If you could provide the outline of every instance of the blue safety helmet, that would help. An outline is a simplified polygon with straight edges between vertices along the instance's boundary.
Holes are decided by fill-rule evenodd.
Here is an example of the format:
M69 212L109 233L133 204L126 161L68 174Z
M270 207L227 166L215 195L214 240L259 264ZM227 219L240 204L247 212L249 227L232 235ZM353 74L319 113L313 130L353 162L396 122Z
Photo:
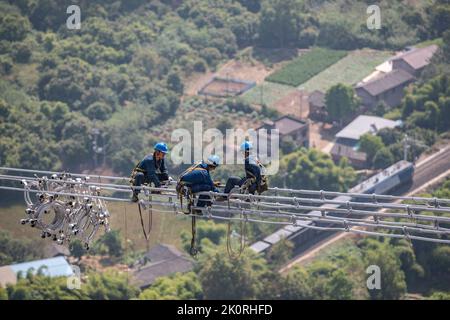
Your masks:
M207 164L212 166L217 167L220 165L220 157L216 155L212 155L210 156L209 156L206 162Z
M155 143L154 149L155 151L159 151L166 154L167 152L168 154L169 150L166 144L167 143L160 142L156 144Z
M253 149L252 143L249 141L244 141L241 145L240 149L244 152Z

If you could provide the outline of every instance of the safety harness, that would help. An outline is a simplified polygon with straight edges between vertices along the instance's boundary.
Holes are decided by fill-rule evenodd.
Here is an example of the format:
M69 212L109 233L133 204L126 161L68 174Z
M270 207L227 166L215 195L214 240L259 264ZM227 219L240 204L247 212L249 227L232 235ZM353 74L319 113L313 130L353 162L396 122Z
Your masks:
M188 183L182 180L187 174L192 172L196 170L207 170L204 168L200 167L201 162L190 167L183 172L179 177L177 181L176 190L180 204L181 208L183 208L183 198L187 198L187 211L182 212L187 215L192 214L192 235L190 251L191 256L195 257L199 253L196 244L196 216L194 215L193 208L195 204L195 197L192 191L191 185Z
M153 219L153 214L152 205L151 203L152 199L151 192L148 196L149 203L148 206L149 211L148 218L147 231L144 225L144 221L142 211L142 207L140 201L137 202L140 219L142 229L148 248L149 242L148 244L150 234L152 229ZM135 166L133 170L132 171L129 182L130 182L131 186L133 192L135 192L134 188L136 175L138 173L143 173L144 175L148 172L147 171L139 167L139 166L142 161L139 161ZM146 207L143 208L146 209Z
M256 191L257 191L259 195L268 190L268 179L266 175L262 174L266 169L258 159L254 159L256 160L256 164L259 166L261 174L261 180L260 184L257 184L257 186ZM249 193L249 189L251 185L256 183L257 180L255 175L250 171L246 169L246 175L251 177L247 179L246 179L244 183L242 185L240 189L241 189L241 193Z

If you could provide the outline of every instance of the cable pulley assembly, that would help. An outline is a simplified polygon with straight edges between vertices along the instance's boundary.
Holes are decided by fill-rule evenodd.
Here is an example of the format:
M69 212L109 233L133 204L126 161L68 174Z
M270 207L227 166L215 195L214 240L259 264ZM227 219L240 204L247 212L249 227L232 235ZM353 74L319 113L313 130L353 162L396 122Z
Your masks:
M24 187L24 197L27 205L26 212L27 217L21 220L22 225L28 224L32 227L41 230L41 238L50 238L57 243L61 245L68 244L74 239L80 239L84 244L86 249L88 249L92 240L100 228L103 228L107 233L110 229L109 224L109 213L107 209L105 201L95 197L100 195L100 187L89 185L89 177L81 178L74 178L69 174L61 173L63 174L53 174L49 179L46 175L33 181L21 180Z

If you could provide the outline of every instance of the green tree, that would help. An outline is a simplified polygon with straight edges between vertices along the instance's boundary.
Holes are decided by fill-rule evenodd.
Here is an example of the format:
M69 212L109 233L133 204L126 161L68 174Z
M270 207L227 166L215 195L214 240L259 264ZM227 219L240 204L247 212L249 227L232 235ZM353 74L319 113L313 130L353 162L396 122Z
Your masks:
M250 11L254 12L258 12L260 10L261 6L261 4L259 0L238 0L239 2L240 3Z
M356 177L355 172L348 162L342 161L339 165L335 165L330 156L315 149L311 149L307 150L302 148L292 153L286 155L281 158L279 171L286 174L279 174L271 178L271 184L282 187L286 184L287 187L299 189L312 189L319 190L324 189L338 191L346 190L354 181Z
M77 240L71 241L70 246L70 252L72 256L78 259L80 259L85 253L86 252L83 245L80 240L79 240L75 239Z
M17 41L23 41L27 34L31 29L30 23L27 18L15 13L8 13L10 14L5 14L0 17L0 40Z
M103 102L96 102L92 104L86 109L85 114L92 119L101 120L106 120L111 117L112 112L112 108L107 104Z
M109 271L107 272L89 274L88 281L83 285L81 290L83 295L87 296L89 299L98 300L128 300L137 297L139 290L130 284L128 282L127 276L124 274L120 274L116 272Z
M191 300L195 299L198 300L203 298L202 288L197 275L193 272L183 273L178 273L169 277L163 277L157 278L150 288L146 289L139 294L139 299L144 300Z
M100 240L100 242L104 244L108 249L108 253L112 256L119 257L123 255L123 249L122 238L119 231L117 230L111 230L111 231L104 234Z
M33 244L32 240L19 239L13 238L9 233L4 231L0 231L0 265L7 265L15 263L19 263L27 261L39 259L43 257L43 253L41 248L37 245Z
M296 46L301 28L301 19L300 12L302 12L302 5L301 1L295 0L280 0L270 1L266 0L262 3L259 33L259 40L264 47L280 48Z
M270 248L267 254L267 258L268 260L273 266L278 267L289 261L292 257L294 248L294 245L291 240L283 239L277 243Z
M11 58L10 58L6 56L2 56L1 58L0 56L0 73L4 75L8 75L11 74L13 66L13 62L12 62Z
M352 298L352 292L354 284L345 272L330 262L326 261L316 261L309 266L307 270L310 280L313 299L332 299L343 300Z
M199 245L198 249L200 252L204 252L209 248L217 249L217 246L224 244L225 238L227 233L227 229L226 225L220 223L216 223L212 221L198 221L197 224L197 241ZM181 236L183 247L188 253L190 249L191 237L191 233L186 231L182 231Z
M432 252L431 257L433 262L430 267L430 271L432 272L433 278L444 283L448 283L450 280L450 248L447 246L440 246L435 248Z
M437 291L438 292L434 292L428 299L433 300L450 300L450 294L449 292L445 292Z
M6 289L2 287L0 287L0 300L8 300L8 294Z
M450 29L450 7L449 3L445 0L440 0L435 2L437 3L431 7L430 11L431 28L436 36L441 36L443 32L444 32Z
M450 29L445 32L444 32L442 37L443 41L443 45L442 50L444 57L445 61L448 63L450 63Z
M381 271L381 290L369 290L369 293L372 299L400 299L406 292L406 288L405 275L401 268L401 262L393 249L387 242L378 243L374 240L367 243L377 244L374 248L366 247L363 252L364 254L364 259L367 265L375 265L379 267Z
M14 60L15 61L21 63L28 63L32 54L32 51L29 43L25 42L17 42L12 45L11 57L12 56Z
M376 152L373 159L373 167L376 169L382 169L386 168L394 163L394 157L392 153L388 148L384 147L376 151Z
M247 251L242 254L238 259L232 260L228 257L227 253L222 250L217 250L203 259L199 275L203 290L205 299L252 299L256 296L258 287L258 273L264 270L263 261L253 253Z
M282 295L283 290L285 290L286 286L283 282L283 278L277 270L276 271L270 270L266 270L268 271L262 273L258 278L258 284L259 284L256 296L256 299L262 300L288 299Z
M354 114L358 106L358 101L356 97L352 88L343 84L336 84L329 89L326 93L325 98L326 109L327 109L330 120L339 122L341 126L344 121Z
M181 78L178 72L176 71L172 71L172 72L168 74L167 80L167 84L169 89L174 91L180 94L183 94L184 86ZM201 70L201 72L205 71L206 70Z
M351 30L351 26L349 21L332 21L330 22L326 22L320 27L320 31L317 40L317 44L321 46L328 47L334 49L345 50L349 50L357 48L359 44L357 39Z
M359 144L360 142L359 151L363 152L367 154L367 160L370 165L372 164L375 156L378 151L385 147L382 140L379 136L373 135L369 133L366 133L360 137Z
M287 275L282 281L281 292L280 298L286 300L307 300L313 298L312 292L309 275L308 275L307 271L302 268L297 267L290 271Z

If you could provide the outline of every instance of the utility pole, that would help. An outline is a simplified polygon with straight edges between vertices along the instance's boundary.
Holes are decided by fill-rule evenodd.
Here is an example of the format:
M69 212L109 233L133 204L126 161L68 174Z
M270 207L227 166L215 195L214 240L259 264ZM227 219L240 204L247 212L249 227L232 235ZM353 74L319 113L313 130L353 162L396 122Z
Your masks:
M94 161L94 168L97 169L98 165L98 155L103 153L103 155L105 155L104 150L104 145L103 147L99 147L98 144L98 138L101 134L101 131L95 125L95 121L94 123L94 127L91 132L93 136L93 143ZM106 159L103 159L103 163L104 161Z
M300 87L299 90L299 99L300 115L300 119L302 119L303 113L303 95L302 93L304 89L304 87Z
M264 82L262 82L260 88L260 101L261 107L264 103L263 96L263 92Z
M418 146L424 148L425 150L430 149L430 147L424 144L424 143L413 138L411 138L406 134L405 133L403 141L404 155L403 157L406 162L407 160L408 154L408 150L414 143L414 146ZM415 158L411 161L415 162Z
M226 95L228 98L229 94L229 72L227 72L226 75Z
M408 135L406 134L404 135L403 144L403 149L404 155L403 157L404 161L407 161L407 152L409 147L408 142Z

